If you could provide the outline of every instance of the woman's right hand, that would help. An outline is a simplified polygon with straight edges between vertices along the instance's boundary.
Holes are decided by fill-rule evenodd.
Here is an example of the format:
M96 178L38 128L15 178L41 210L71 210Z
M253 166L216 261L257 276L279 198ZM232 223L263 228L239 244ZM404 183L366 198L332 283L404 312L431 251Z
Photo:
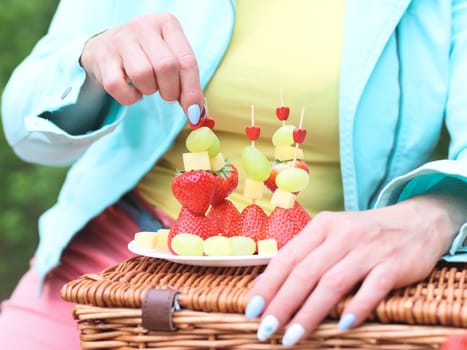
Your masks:
M145 95L151 95L158 91L163 99L169 102L179 102L187 116L198 114L204 103L199 78L199 71L195 56L179 22L172 14L150 14L135 18L120 26L112 28L97 35L88 40L83 50L80 61L88 76L101 84L105 91L121 104L130 105L138 101Z

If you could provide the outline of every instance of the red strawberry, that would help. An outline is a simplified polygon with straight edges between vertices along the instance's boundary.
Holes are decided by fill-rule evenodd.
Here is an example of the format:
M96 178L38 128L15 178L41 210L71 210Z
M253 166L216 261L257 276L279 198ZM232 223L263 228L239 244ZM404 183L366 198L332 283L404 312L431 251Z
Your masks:
M307 132L305 129L299 128L295 128L293 131L293 141L299 144L303 143L304 140L306 136Z
M277 188L275 181L276 178L278 173L283 170L287 168L288 168L288 166L286 162L274 162L272 165L270 174L268 178L264 181L265 186L272 192L274 192Z
M248 205L242 210L241 215L239 222L240 235L252 238L256 241L265 239L269 237L267 229L268 225L268 217L261 207L255 204Z
M210 204L216 187L216 180L213 174L204 170L193 170L195 171L182 172L174 177L172 181L172 191L175 197L180 203L182 206L187 208L194 213L198 215L204 215Z
M194 234L199 236L203 239L210 237L217 234L216 230L209 219L205 216L199 216L192 212L186 207L182 207L179 213L178 217L172 226L168 237L169 247L171 246L171 241L174 236L180 233L189 233Z
M259 138L261 130L261 127L252 125L245 128L245 132L247 136L250 141L255 141Z
M214 129L215 123L215 119L212 117L209 116L205 118L204 122L204 126L205 126L211 129L211 130Z
M283 106L281 106L276 108L276 114L277 118L281 121L284 121L288 119L290 110L289 107Z
M238 184L238 172L236 167L231 163L226 163L223 168L219 171L215 173L216 184L214 194L211 201L211 205L216 205L222 203L236 188Z
M294 207L290 209L291 216L293 217L295 225L295 234L301 231L308 223L312 218L308 212L296 201L295 200Z
M189 124L191 129L194 130L195 130L205 125L205 120L206 118L202 116L201 116L197 124L192 124L190 121Z
M276 239L277 243L279 249L283 247L288 241L294 237L296 228L296 225L292 215L290 209L285 209L280 207L276 207L269 216L268 227L268 232L270 237Z
M238 231L238 223L240 219L240 213L233 203L228 200L224 200L216 205L212 205L207 215L208 218L216 229L216 232L228 237L237 235L241 235Z
M294 165L294 161L280 162L282 161L275 161L272 165L270 174L268 178L264 182L265 186L272 192L274 192L277 188L275 181L276 178L278 173L287 168L295 166L296 168L300 168L304 170L308 173L309 173L309 168L306 162L302 160L301 160L296 159Z

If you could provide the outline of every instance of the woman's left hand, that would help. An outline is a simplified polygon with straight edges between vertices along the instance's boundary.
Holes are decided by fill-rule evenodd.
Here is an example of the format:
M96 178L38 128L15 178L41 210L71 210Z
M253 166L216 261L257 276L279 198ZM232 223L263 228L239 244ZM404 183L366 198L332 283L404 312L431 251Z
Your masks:
M382 299L393 289L411 284L428 276L442 255L446 252L459 225L451 218L448 201L436 196L419 196L388 207L358 212L321 212L271 260L263 275L252 289L246 311L246 317L253 318L262 314L262 320L258 330L258 339L265 340L279 328L288 325L282 344L291 346L315 329L341 299L360 283L358 290L343 312L339 325L341 331L362 323Z

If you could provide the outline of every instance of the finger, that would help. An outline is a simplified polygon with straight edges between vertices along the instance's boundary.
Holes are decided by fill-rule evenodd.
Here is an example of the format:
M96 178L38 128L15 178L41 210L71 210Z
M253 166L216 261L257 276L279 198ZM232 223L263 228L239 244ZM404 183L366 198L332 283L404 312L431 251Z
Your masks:
M283 247L281 249L276 256L272 258L263 274L261 279L253 287L249 294L249 301L245 313L246 317L253 318L259 316L264 309L264 306L270 302L296 265L300 263L306 256L323 242L324 238L323 230L319 228L315 228L309 225L306 230L296 236Z
M397 264L388 261L383 264L379 264L373 268L365 279L357 292L345 308L339 322L339 330L346 330L363 322L384 298L396 285L396 271L395 271Z
M141 44L145 51L146 55L152 66L155 73L156 80L159 90L160 96L165 100L171 102L180 100L180 90L179 67L176 57L167 44L160 36L153 36L150 38L144 38Z
M179 101L186 114L188 115L188 107L197 104L202 111L204 102L203 95L200 83L199 70L196 58L190 44L187 39L179 22L174 17L173 20L166 21L162 28L162 34L167 43L177 60L179 72L180 88L180 96Z
M258 329L258 339L265 340L272 334L266 325L272 320L276 323L278 327L285 325L292 316L305 302L322 277L333 266L345 257L346 251L343 249L336 250L334 242L327 240L315 250L309 254L299 263L294 267L292 271L288 274L286 279L269 304L264 312L264 317Z
M155 73L151 64L140 45L136 42L128 40L122 44L125 49L121 51L122 60L126 74L136 89L145 95L150 95L154 93L158 90Z
M322 276L316 287L303 305L290 322L283 339L283 344L289 346L294 344L317 327L322 320L327 316L332 308L358 283L362 280L367 273L369 268L356 254L351 253L347 255L325 273Z
M101 71L101 83L105 91L116 100L123 105L130 105L140 100L143 95L138 90L130 85L130 82L122 66L122 62L114 57L113 59L107 60L101 64L100 73Z

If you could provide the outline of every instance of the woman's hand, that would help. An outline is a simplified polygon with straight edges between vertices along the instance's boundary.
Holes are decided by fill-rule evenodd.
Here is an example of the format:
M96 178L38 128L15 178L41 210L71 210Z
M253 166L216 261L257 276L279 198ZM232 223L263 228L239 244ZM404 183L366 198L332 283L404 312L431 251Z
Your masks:
M89 76L101 84L105 91L120 103L126 105L130 105L138 101L145 95L149 95L158 91L163 99L169 102L179 101L186 114L196 116L203 105L203 94L200 86L198 66L195 56L179 22L172 14L151 14L135 18L124 24L110 29L89 39L84 48L81 58L81 64Z
M344 330L363 322L377 305L392 289L408 285L427 277L441 256L447 251L456 229L461 226L461 218L453 217L449 202L445 198L434 196L419 196L389 207L359 212L328 212L319 214L273 258L262 276L252 289L246 311L246 316L252 318L263 315L258 331L258 339L265 340L280 327L288 325L282 344L291 346L315 329L341 299L362 281L361 286L347 306L339 323L339 329Z

